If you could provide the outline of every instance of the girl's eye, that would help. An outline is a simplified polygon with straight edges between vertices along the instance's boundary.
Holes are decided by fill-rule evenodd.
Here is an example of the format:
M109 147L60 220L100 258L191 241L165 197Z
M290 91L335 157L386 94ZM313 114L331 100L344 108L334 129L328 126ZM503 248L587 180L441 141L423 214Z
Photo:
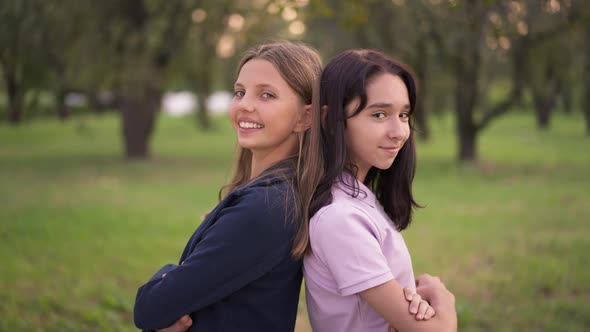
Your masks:
M374 117L378 119L382 119L386 117L386 114L383 112L376 112L378 113L374 113L373 116Z
M236 91L234 91L234 96L240 98L244 96L245 92L240 90Z
M403 119L409 119L410 115L408 112L403 112L401 113L400 113L399 117Z
M274 97L274 95L270 93L266 92L263 92L265 93L261 93L263 94L261 95L263 99L270 99Z

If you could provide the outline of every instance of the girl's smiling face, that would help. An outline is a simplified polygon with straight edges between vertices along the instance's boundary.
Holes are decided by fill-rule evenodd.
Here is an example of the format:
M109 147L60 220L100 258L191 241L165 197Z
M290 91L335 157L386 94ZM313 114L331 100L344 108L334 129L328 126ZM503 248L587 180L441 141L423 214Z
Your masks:
M345 140L353 163L358 167L357 179L363 181L370 168L388 169L393 163L398 153L410 135L410 128L409 124L410 106L407 88L400 77L387 73L376 75L367 86L367 106L357 114L346 120ZM346 107L346 111L349 116L353 114L360 102L360 98L356 96Z
M254 155L259 154L266 156L272 155L282 159L295 153L298 142L296 133L306 130L301 122L307 108L302 99L286 82L271 62L261 59L252 59L243 65L234 86L234 95L230 107L230 117L237 136L238 142L241 147L251 150Z

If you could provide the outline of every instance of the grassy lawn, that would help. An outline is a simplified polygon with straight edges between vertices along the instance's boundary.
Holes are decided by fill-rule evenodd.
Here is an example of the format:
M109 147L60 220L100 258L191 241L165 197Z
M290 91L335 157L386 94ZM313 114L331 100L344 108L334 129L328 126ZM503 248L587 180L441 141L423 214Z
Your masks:
M28 123L18 128L0 126L0 331L133 331L132 310L136 288L164 263L176 262L188 238L199 222L200 216L216 204L217 191L228 175L233 153L233 134L225 118L216 119L217 130L208 134L196 130L192 119L161 117L153 143L154 156L150 162L127 162L122 159L118 120L113 114L97 118L76 118L65 124L46 120ZM432 119L434 137L431 142L419 144L419 168L415 183L416 198L427 207L417 212L413 224L405 233L417 274L427 272L441 276L456 295L461 331L586 331L590 322L590 137L585 136L581 115L566 116L555 113L551 130L538 132L531 114L512 114L493 123L479 138L481 161L475 166L458 165L454 160L456 148L452 118ZM307 331L305 308L302 300L298 331Z

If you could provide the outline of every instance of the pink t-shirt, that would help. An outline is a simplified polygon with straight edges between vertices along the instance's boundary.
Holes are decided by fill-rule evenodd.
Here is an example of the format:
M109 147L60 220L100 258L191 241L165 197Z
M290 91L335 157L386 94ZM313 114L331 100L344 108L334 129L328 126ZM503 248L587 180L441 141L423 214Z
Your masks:
M402 235L397 231L373 193L363 184L349 176L346 181L356 181L361 191L357 197L350 196L352 190L339 183L332 187L333 202L319 210L310 221L310 238L312 253L304 258L304 273L308 314L314 332L332 332L336 331L359 332L387 332L389 324L363 300L358 293L394 279L403 287L415 287L415 282L410 255Z

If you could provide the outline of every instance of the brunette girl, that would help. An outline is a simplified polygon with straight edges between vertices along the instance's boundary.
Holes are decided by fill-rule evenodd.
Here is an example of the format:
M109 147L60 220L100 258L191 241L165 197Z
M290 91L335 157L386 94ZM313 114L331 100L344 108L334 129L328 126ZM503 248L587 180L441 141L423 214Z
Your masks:
M416 156L412 125L417 96L415 79L404 66L381 53L370 50L349 50L335 57L326 67L321 75L320 98L321 108L316 108L315 120L322 125L312 129L321 133L321 139L315 150L323 158L317 158L323 173L310 208L310 249L304 260L304 269L308 312L314 332L346 331L351 332L384 332L391 328L400 331L455 331L457 322L453 296L437 278L425 275L419 277L416 286L410 255L400 232L410 224L413 208L417 206L412 193L412 183L416 166ZM413 301L408 311L408 300L412 298L411 292L404 294L404 288L417 292L417 301Z

